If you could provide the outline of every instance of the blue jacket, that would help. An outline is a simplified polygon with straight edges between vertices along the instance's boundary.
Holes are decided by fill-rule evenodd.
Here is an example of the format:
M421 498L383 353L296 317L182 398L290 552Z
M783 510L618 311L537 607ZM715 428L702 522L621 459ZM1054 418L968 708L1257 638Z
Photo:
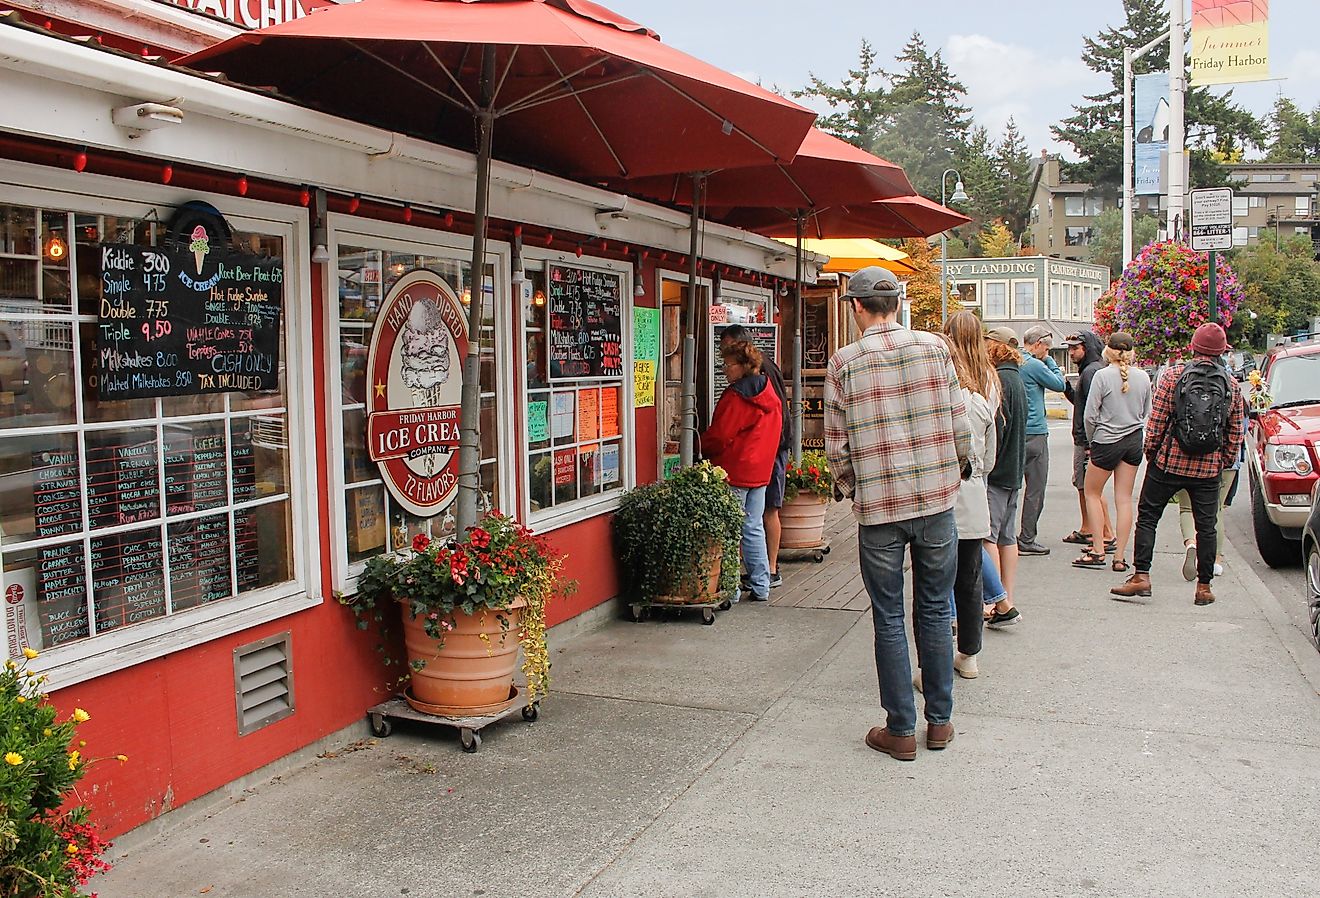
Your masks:
M1050 356L1046 355L1043 361L1027 354L1026 360L1019 370L1026 393L1027 413L1025 432L1027 436L1047 434L1048 428L1045 413L1044 391L1047 389L1058 392L1064 391L1066 382L1058 366Z

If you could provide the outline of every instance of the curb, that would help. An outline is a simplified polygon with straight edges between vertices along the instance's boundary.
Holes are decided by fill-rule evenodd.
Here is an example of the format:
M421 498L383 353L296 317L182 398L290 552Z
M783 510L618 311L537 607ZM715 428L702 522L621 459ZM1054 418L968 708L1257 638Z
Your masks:
M1045 408L1045 417L1053 419L1063 419L1065 420L1069 418L1068 410L1063 408Z
M1296 627L1287 611L1251 567L1232 539L1225 539L1225 547L1230 553L1231 571L1239 580L1252 601L1265 617L1268 624L1278 640L1312 690L1320 696L1320 653L1303 632Z

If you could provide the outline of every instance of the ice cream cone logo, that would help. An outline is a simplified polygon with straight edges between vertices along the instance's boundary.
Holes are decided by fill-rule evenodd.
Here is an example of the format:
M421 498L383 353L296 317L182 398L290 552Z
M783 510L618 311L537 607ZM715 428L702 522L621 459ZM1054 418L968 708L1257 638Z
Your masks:
M197 275L201 274L205 257L210 251L208 236L206 229L200 224L195 226L190 236L191 240L189 247L194 256Z

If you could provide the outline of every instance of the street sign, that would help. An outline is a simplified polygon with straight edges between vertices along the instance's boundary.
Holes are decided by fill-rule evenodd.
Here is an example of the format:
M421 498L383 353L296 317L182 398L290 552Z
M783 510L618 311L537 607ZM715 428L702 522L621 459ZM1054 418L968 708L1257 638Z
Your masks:
M1231 187L1194 190L1190 192L1191 221L1190 230L1191 248L1196 251L1210 251L1231 249L1233 245L1232 236L1233 225L1232 220L1233 193Z

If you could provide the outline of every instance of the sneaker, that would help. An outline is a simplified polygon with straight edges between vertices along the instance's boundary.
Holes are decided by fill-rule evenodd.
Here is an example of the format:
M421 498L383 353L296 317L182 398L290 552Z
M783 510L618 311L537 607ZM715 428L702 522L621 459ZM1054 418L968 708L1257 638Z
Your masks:
M966 655L960 652L956 652L954 658L954 669L959 676L966 679L973 679L978 677L979 672L976 655Z
M1216 577L1222 576L1224 572L1224 568L1222 563L1216 562L1214 566L1213 572Z
M748 590L744 596L745 599L752 602L769 602L769 595L761 596L756 595L753 591Z
M782 576L777 572L770 573L769 582L770 589L782 586L783 582Z
M1033 556L1048 556L1052 550L1036 542L1026 542L1018 541L1018 551L1020 555Z
M1197 548L1195 543L1186 546L1184 561L1182 567L1182 575L1186 581L1191 582L1197 580Z
M985 626L994 629L999 629L1018 624L1021 620L1020 611L1015 607L1005 612L995 611Z

